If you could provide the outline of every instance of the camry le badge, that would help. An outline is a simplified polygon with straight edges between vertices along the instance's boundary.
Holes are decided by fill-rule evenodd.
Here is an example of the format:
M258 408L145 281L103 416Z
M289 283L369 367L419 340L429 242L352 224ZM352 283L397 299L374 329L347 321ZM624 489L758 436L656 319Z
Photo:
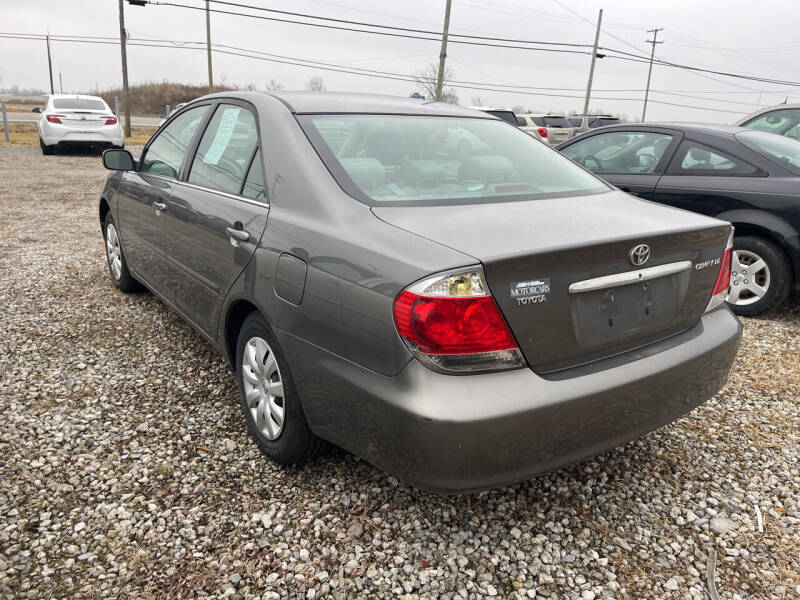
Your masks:
M646 263L650 256L650 249L648 245L644 244L640 244L632 248L629 254L629 258L631 262L634 266L640 266Z

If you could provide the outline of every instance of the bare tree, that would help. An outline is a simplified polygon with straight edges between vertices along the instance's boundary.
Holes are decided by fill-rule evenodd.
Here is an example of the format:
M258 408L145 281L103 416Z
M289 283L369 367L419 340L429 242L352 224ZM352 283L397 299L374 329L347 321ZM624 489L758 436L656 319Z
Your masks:
M525 114L526 111L524 106L520 105L517 105L512 108L512 111L516 114Z
M274 79L272 79L266 84L265 89L267 91L279 91L283 89L285 87Z
M478 96L472 96L471 101L472 105L475 106L484 106L483 102L482 97Z
M308 90L316 92L321 92L325 90L325 85L323 80L321 76L315 75L307 82L306 87Z
M436 85L438 74L438 64L432 63L425 68L415 74L415 79L426 98L435 99L436 95ZM441 101L453 104L458 104L458 95L454 88L444 88L443 86ZM455 76L452 68L446 67L444 75L444 80L443 85Z

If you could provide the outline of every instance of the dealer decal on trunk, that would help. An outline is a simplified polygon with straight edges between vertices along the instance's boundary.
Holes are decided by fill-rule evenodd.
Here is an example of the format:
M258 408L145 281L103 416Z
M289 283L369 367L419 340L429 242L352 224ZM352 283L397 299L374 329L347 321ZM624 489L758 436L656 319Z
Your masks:
M516 300L518 306L541 303L546 303L551 289L550 282L550 278L541 278L539 279L512 283L510 289L510 295L512 299Z

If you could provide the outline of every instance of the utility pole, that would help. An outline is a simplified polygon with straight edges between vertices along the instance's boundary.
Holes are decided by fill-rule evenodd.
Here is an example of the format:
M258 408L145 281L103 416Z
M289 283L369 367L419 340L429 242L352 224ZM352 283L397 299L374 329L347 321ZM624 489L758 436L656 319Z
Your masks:
M647 30L647 33L653 33L653 40L645 40L652 45L651 55L649 65L648 75L645 96L642 114L642 122L644 122L645 118L649 93L654 55L656 45L664 42L657 40L658 34L664 28L656 28L652 30Z
M48 33L46 37L47 51L48 60L49 76L51 95L54 94L53 75L52 69L51 50L50 38Z
M436 89L435 100L441 102L443 82L445 71L445 65L447 45L451 5L451 0L446 0L445 18L442 36L442 41L439 59L438 77L436 83Z
M123 0L119 0L120 43L122 68L123 86L123 96L125 112L125 137L131 137L130 118L130 108L128 84L127 58L126 49L127 32L125 28Z
M589 111L590 98L596 59L597 55L599 39L601 28L603 9L600 9L598 18L595 38L594 43L589 77L585 99L583 114L587 115Z
M60 93L63 94L63 85L62 74L59 70L59 79L60 89Z
M209 4L209 0L206 0L206 22L207 44L208 77L208 90L211 94L213 87L212 61L211 38L210 11Z

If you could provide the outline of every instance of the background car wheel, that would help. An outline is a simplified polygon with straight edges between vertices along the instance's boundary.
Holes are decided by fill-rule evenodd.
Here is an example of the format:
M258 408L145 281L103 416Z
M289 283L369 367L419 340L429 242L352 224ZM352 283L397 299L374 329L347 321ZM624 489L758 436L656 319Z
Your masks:
M282 464L300 464L317 456L327 448L327 443L313 434L308 425L295 389L288 364L269 326L259 313L253 312L244 322L237 338L236 369L242 407L249 430L260 450L273 460Z
M113 285L122 291L128 293L140 291L144 288L129 272L119 238L119 235L110 212L105 217L103 230L105 243L107 263L109 268L109 275Z
M775 243L762 238L750 236L734 237L731 273L731 290L727 300L734 313L745 316L755 316L780 305L785 301L791 290L793 278L791 264L785 253Z
M51 146L45 145L43 141L40 136L40 145L42 152L43 155L53 155L55 150L55 146Z

